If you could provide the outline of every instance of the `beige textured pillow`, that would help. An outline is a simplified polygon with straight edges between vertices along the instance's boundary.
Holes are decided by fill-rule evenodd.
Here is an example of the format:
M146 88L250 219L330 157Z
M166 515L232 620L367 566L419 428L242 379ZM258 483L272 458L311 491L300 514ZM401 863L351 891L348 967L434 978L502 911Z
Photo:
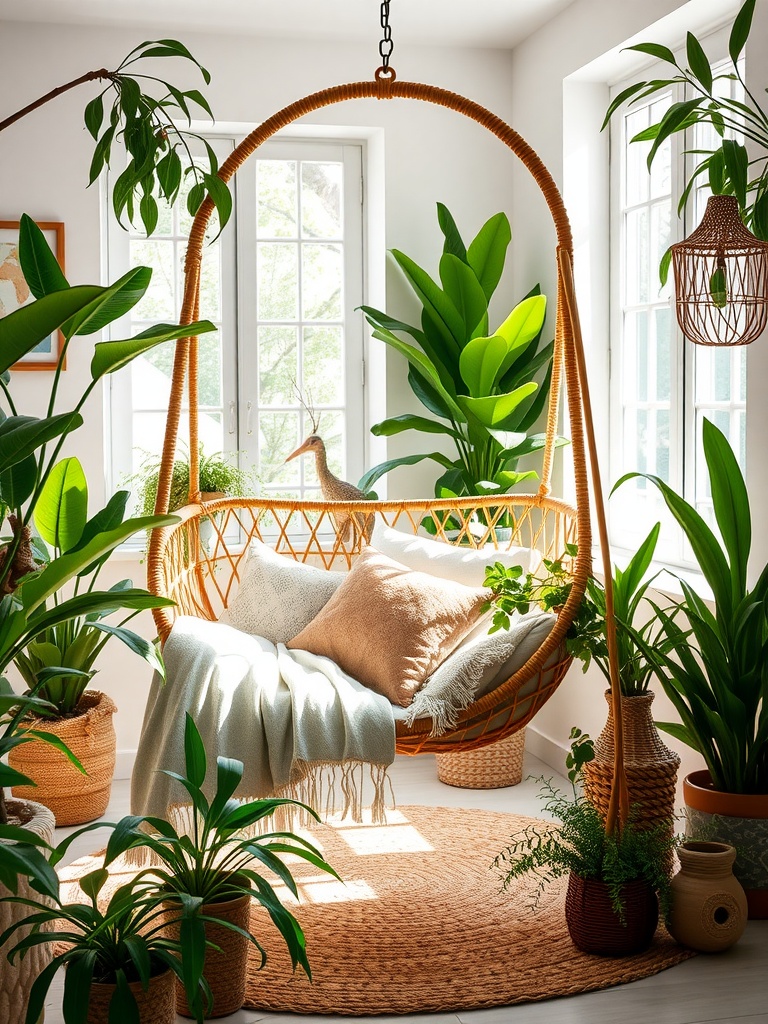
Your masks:
M406 708L426 679L459 643L476 622L481 606L489 598L489 591L437 578L411 570L368 546L360 555L342 584L318 615L286 645L290 648L297 648L331 658L347 673L396 704Z

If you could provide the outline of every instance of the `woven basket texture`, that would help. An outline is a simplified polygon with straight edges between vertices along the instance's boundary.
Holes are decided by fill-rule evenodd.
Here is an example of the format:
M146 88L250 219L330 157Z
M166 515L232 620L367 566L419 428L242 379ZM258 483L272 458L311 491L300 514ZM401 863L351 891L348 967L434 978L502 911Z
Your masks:
M221 952L208 948L205 957L204 975L210 986L213 997L213 1007L206 1015L206 1019L227 1016L241 1008L245 1000L248 952L249 943L247 939L225 927L207 922L205 926L206 938L220 948ZM233 923L242 929L247 929L249 925L251 896L245 895L237 899L222 903L203 905L202 913ZM176 1011L183 1016L192 1016L183 987L177 979L176 984Z
M651 944L658 922L658 902L655 894L647 883L638 881L625 884L622 891L625 919L621 921L612 906L606 884L602 881L586 879L570 874L566 893L565 914L569 932L574 945L585 953L611 957L623 957L642 952Z
M174 985L175 977L171 970L167 970L151 979L148 988L145 992L139 982L132 982L129 987L138 1005L139 1013L139 1024L175 1024L176 1015ZM91 992L88 1009L87 1024L109 1024L109 1007L115 988L112 984L94 983L91 987Z
M13 966L6 960L6 954L16 943L29 934L30 929L26 927L18 930L11 939L0 948L0 1021L8 1023L25 1020L29 992L35 979L48 965L52 958L52 951L49 945L34 946L22 960L16 960ZM38 835L50 844L53 840L55 821L49 809L38 803L13 799L8 801L8 811L13 823L18 817L18 823ZM29 908L8 903L0 903L0 934L15 921L25 917L33 911ZM37 900L41 899L40 895L32 890L25 879L19 879L17 895ZM0 883L0 898L11 895L9 890ZM50 926L44 926L44 930L50 930Z
M36 786L14 787L14 795L23 799L33 799L50 808L55 817L57 826L67 826L85 823L103 816L108 805L115 766L116 738L112 718L117 709L110 697L98 691L86 690L78 705L79 713L73 717L35 722L35 729L51 733L59 737L77 757L85 769L84 775L74 767L64 754L49 744L37 740L15 747L8 759L13 767L35 780Z
M646 827L664 823L673 829L675 809L677 774L681 758L663 743L652 717L653 693L621 698L622 716L624 727L624 763L627 779L630 806L634 805L635 822ZM607 816L613 776L614 746L614 722L610 692L605 692L609 710L607 722L595 745L595 759L584 766L585 793L603 816Z
M525 728L495 743L476 750L436 755L437 775L441 782L456 787L474 789L492 789L513 786L519 784L522 778L525 743Z

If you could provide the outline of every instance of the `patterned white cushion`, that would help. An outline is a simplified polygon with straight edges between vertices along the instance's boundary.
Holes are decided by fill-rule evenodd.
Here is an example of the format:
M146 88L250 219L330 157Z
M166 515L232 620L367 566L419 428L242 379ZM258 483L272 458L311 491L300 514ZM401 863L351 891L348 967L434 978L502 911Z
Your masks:
M338 588L347 574L307 565L276 552L269 546L260 541L253 541L248 555L239 590L219 620L247 633L263 637L273 643L285 643L298 633L318 614Z
M521 547L515 547L508 550L498 550L491 545L480 549L458 546L393 529L377 518L371 542L376 549L413 570L473 587L483 587L486 566L498 561L507 567L521 565L524 572L535 572L542 560L539 551Z

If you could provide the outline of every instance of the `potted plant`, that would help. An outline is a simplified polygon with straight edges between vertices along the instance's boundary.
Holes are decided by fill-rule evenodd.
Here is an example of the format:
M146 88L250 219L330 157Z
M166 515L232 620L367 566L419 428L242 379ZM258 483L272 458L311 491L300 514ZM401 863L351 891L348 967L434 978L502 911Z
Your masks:
M0 934L0 946L24 926L32 930L11 949L12 960L37 948L57 944L51 966L42 972L33 985L25 1024L36 1022L57 967L65 965L64 1024L78 1024L87 1018L89 1024L104 1024L115 1019L163 1024L175 1020L177 1002L198 1021L232 1012L232 990L244 997L245 957L249 943L258 947L264 964L266 957L252 930L248 914L251 897L264 906L284 939L293 963L311 976L303 932L268 880L255 867L267 867L297 897L296 881L282 857L298 857L336 876L314 845L288 831L254 834L261 824L283 806L291 805L317 819L313 810L292 800L238 801L232 797L243 773L242 761L218 757L215 789L210 802L203 792L208 762L195 722L187 715L185 731L186 776L169 773L186 788L191 800L188 834L165 818L128 816L115 823L95 823L73 833L53 850L45 875L35 884L36 894L26 897L10 895L0 902L33 910ZM65 903L61 897L60 884L53 868L82 834L103 826L112 829L102 867L88 873L78 883L90 903ZM108 894L109 865L127 850L147 855L147 867L137 866L134 877ZM36 863L24 849L23 870L35 870ZM240 915L232 914L231 903L239 903ZM131 1015L135 1002L140 1016ZM41 930L53 924L54 932Z
M81 411L89 396L103 378L125 366L133 357L163 342L186 336L190 329L161 325L148 329L134 339L96 343L91 364L91 378L73 409L61 414L56 409L61 369L72 338L93 333L114 321L139 301L153 274L145 266L132 269L114 285L104 288L84 286L71 288L37 225L25 215L20 226L19 259L36 301L0 319L0 384L8 412L0 423L0 496L8 509L11 534L0 546L0 586L2 593L0 631L0 674L20 656L25 667L25 650L37 640L40 665L47 670L70 668L69 677L49 670L41 684L52 694L57 688L76 695L88 677L67 659L72 651L43 646L69 628L64 625L76 621L87 624L76 652L88 646L95 630L99 638L117 634L150 660L159 660L149 644L122 628L99 623L99 617L122 607L134 611L161 606L167 600L122 584L106 592L93 588L98 569L107 556L137 531L175 521L167 517L142 517L124 520L125 498L119 495L88 519L86 482L76 460L58 461L62 445L82 423ZM51 385L46 418L40 419L17 414L9 371L16 360L59 327L65 338ZM54 544L54 557L45 564L36 560L30 525L34 518ZM88 810L94 818L103 812L111 778L110 771L105 796ZM52 770L58 773L68 767L62 758ZM203 333L213 329L213 324L203 323ZM70 700L63 711L74 711ZM70 777L67 784L77 784L78 778Z
M734 873L746 890L751 917L768 917L768 880L763 853L768 841L768 654L768 566L763 567L754 586L748 586L748 568L752 526L748 492L739 464L724 434L711 422L704 418L702 440L718 537L696 509L659 478L648 474L627 474L616 486L633 477L642 475L657 487L672 515L685 533L712 598L707 600L690 582L680 579L683 597L677 606L688 622L686 629L665 609L656 608L663 645L640 642L645 654L681 721L657 725L701 754L706 766L683 780L691 832L734 845L738 852Z
M55 821L52 812L40 803L16 798L7 802L5 808L5 820L15 824L0 824L0 898L15 894L30 898L34 896L33 884L55 882L55 873L46 859L54 834ZM29 728L23 724L23 718L28 709L43 713L51 711L48 703L35 696L20 698L14 693L5 679L0 680L0 788L32 782L6 763L7 754L32 739ZM50 962L50 952L47 947L35 948L14 971L5 963L8 946L0 944L0 962L4 965L0 973L0 1002L11 1020L23 1020L26 1013L28 993L35 978ZM25 916L24 907L11 903L0 903L0 933Z
M409 360L408 385L431 416L407 414L389 418L371 428L375 435L389 437L409 430L447 436L456 447L456 458L435 451L395 458L369 469L358 485L366 493L378 478L400 465L412 465L429 458L445 469L435 485L436 496L506 493L516 482L537 476L534 471L517 472L519 459L543 448L543 435L526 435L545 407L550 385L553 343L539 348L547 302L537 286L492 333L489 327L489 302L499 282L511 236L508 219L502 212L489 219L469 246L465 246L452 215L443 204L437 204L438 220L445 239L439 270L440 286L406 254L392 249L393 256L422 306L421 327L412 326L368 306L361 307L376 337ZM511 524L494 515L489 525L509 528ZM397 334L407 334L419 348L402 340ZM541 371L544 375L540 384L533 378Z
M614 564L612 578L619 680L624 731L624 762L631 803L635 804L635 825L670 821L674 813L679 756L664 745L653 721L651 707L654 697L649 684L655 673L643 650L647 645L670 646L659 635L660 627L647 593L658 574L648 577L661 526L657 522L622 570ZM576 546L568 544L563 558L543 561L543 575L523 574L520 567L504 567L500 562L487 569L485 583L492 591L490 606L494 608L493 630L509 627L509 617L513 612L526 613L533 603L551 611L562 606L570 593L570 579L565 560L576 555ZM593 663L611 686L606 625L606 600L604 584L593 575L588 581L582 604L566 636L566 651L581 662L585 673ZM586 793L603 815L607 815L614 764L614 731L613 710L609 689L605 692L609 711L606 724L595 744L595 756L583 766L583 775Z
M712 137L720 140L715 148L693 151L698 161L689 173L678 204L678 212L682 212L694 187L705 179L713 195L735 196L743 222L758 239L768 240L768 115L758 102L755 92L746 87L739 62L750 32L755 8L755 0L745 0L736 16L729 36L728 49L733 69L716 74L698 39L689 31L686 41L687 66L683 68L669 48L657 43L639 43L626 48L650 55L672 66L675 72L671 78L637 82L620 93L609 106L603 124L604 129L615 111L627 102L631 103L684 84L691 92L691 98L673 103L668 107L660 121L637 134L631 142L652 142L647 160L649 169L665 139L696 124L706 124L713 129ZM733 99L718 88L718 80L737 80L744 89L743 99ZM662 283L666 282L671 260L671 250L667 249L661 261L660 274ZM726 283L716 272L710 283L713 295ZM747 137L753 147L749 154L746 145L727 135L735 133Z
M168 914L161 894L151 880L138 876L116 888L105 904L99 899L110 877L104 867L89 872L78 883L87 900L70 903L62 901L59 881L55 874L52 884L39 887L43 898L8 896L2 902L27 909L27 914L4 930L0 943L10 942L20 927L30 930L16 942L9 954L10 962L25 962L33 951L61 943L32 984L25 1016L18 1017L19 1024L36 1024L42 1014L48 990L56 972L65 966L63 1012L65 1024L104 1024L116 1020L141 1024L172 1024L175 1020L174 976L183 977L190 985L202 983L192 955L183 956L183 948L198 953L205 942L197 922L200 912L199 901L189 900L175 908L184 929L184 938L174 939L167 934ZM51 859L59 859L72 837L54 851Z
M572 745L568 761L568 773L573 793L564 794L553 787L551 780L541 780L542 808L560 824L533 823L512 837L509 844L493 863L501 872L504 889L532 871L537 881L530 897L534 908L547 883L568 876L565 912L569 933L575 946L585 952L601 955L620 956L641 952L651 943L658 921L659 903L664 914L668 910L669 880L666 866L676 842L669 822L649 828L638 828L631 816L621 829L609 832L597 807L576 787L583 767L593 755L589 738L576 729L571 731Z
M175 824L153 816L124 817L110 837L106 850L105 865L137 846L150 850L153 864L146 870L155 879L172 910L192 900L200 902L208 941L203 972L211 991L212 1005L207 1008L215 1017L234 1013L244 1002L247 976L246 967L249 941L260 950L263 965L266 954L249 926L251 898L262 904L283 937L295 969L298 964L311 979L302 930L293 915L281 903L270 883L256 869L266 866L297 897L296 883L280 856L295 856L332 875L336 874L313 845L289 831L258 834L264 821L282 807L294 806L319 821L313 810L292 800L268 799L241 802L232 798L243 776L243 762L233 759L218 757L215 789L210 799L204 793L207 770L206 751L192 718L187 713L185 727L185 776L165 772L184 787L192 804L176 811ZM177 987L177 1010L184 1015L201 1019L203 994L188 983Z
M154 645L125 626L127 622L138 614L141 607L156 607L156 600L133 601L128 615L115 625L104 620L121 607L120 595L128 591L140 595L126 578L104 592L115 596L115 605L73 616L44 630L17 655L15 663L30 690L49 703L49 711L36 730L58 735L85 767L85 775L78 776L56 748L32 742L11 752L11 764L34 780L35 792L26 787L17 788L17 797L36 797L53 811L59 825L79 824L102 816L108 804L115 761L116 742L112 719L116 704L104 693L86 689L96 672L94 664L109 640L116 638L141 657L164 677L164 665ZM82 467L76 456L56 462L42 487L34 507L33 520L41 539L34 550L39 553L41 541L51 547L42 551L43 564L75 553L97 524L103 529L123 526L129 491L117 492L94 521L88 519L88 486ZM97 582L106 554L79 571L74 581L73 596L98 590ZM41 673L55 666L64 666L73 672L47 675L40 685ZM54 609L65 600L58 592L50 597Z

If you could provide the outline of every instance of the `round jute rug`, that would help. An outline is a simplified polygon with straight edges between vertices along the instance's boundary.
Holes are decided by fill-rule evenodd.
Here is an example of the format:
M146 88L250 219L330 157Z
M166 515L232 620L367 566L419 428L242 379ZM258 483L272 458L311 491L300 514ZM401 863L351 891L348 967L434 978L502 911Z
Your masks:
M617 960L582 954L570 942L564 918L565 882L548 887L535 913L528 908L529 886L512 894L500 892L500 879L490 864L512 835L533 819L487 811L407 806L388 812L387 826L342 822L316 830L311 836L343 879L343 884L302 863L291 866L299 882L301 903L297 906L281 884L275 888L292 908L304 929L313 976L312 984L299 972L293 975L286 950L265 912L255 906L251 914L254 932L267 950L268 962L260 972L253 957L245 1004L248 1008L308 1014L363 1015L455 1010L513 1004L589 991L649 976L695 955L675 943L661 926L649 951ZM62 872L72 880L95 866L92 858L85 858Z

